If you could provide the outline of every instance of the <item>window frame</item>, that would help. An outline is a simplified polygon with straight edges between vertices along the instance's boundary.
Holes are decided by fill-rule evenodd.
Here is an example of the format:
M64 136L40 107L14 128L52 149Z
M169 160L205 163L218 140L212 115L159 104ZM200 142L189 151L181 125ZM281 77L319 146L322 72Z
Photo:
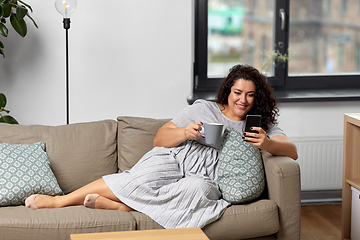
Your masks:
M274 89L279 102L321 101L358 100L360 100L360 74L347 74L325 75L307 74L296 76L288 76L288 63L284 63L275 65L274 76L266 78ZM208 16L208 0L194 0L194 21L195 25L194 30L194 49L193 82L193 93L188 100L190 104L194 101L199 98L210 100L215 100L218 87L224 78L210 78L207 76L208 28L207 22ZM275 17L274 30L275 43L280 42L284 43L282 48L275 47L283 54L289 45L289 22L290 0L275 0L275 16L279 16L279 9L285 9L285 28L281 31L281 21L280 17Z

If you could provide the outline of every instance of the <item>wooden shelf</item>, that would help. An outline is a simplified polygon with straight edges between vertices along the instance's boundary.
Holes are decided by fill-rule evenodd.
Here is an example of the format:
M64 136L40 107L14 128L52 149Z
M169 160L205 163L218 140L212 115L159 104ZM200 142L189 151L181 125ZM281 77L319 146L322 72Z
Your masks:
M358 189L359 191L360 189L360 178L354 178L350 179L346 179L346 182L352 186Z
M153 240L169 240L167 239L176 240L184 239L189 240L210 240L203 232L200 228L178 228L176 229L164 229L142 230L131 231L111 232L94 233L78 234L71 234L70 236L71 240L120 240L118 239L127 240L138 240L142 239Z

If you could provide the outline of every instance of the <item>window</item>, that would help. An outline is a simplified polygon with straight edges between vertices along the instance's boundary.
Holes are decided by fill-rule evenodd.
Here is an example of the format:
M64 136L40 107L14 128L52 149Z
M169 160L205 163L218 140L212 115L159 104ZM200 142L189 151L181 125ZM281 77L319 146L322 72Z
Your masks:
M355 54L355 58L354 60L356 68L356 71L360 71L360 43L357 43L356 45Z
M359 44L356 40L360 38L360 16L356 13L359 6L347 8L347 1L341 0L308 0L304 1L292 0L268 0L264 1L250 0L195 0L195 50L193 95L189 100L189 104L197 98L214 99L219 85L232 66L239 63L244 63L252 65L263 72L275 90L279 101L312 101L335 100L360 100ZM279 57L273 64L271 56L277 53L290 57L283 63ZM345 10L343 11L332 11L332 8Z
M341 14L344 15L346 14L347 10L347 0L341 0Z
M330 13L331 5L331 0L324 0L323 3L323 12L324 14L328 14Z

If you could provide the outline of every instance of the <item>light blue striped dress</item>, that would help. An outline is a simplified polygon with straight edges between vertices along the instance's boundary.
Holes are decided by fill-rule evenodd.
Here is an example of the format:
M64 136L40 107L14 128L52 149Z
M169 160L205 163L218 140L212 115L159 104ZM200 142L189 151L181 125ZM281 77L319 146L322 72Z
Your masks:
M116 197L130 207L147 215L165 228L177 228L202 227L219 219L230 204L221 198L221 193L216 183L216 173L219 150L217 146L207 146L202 138L187 141L177 147L171 148L156 147L144 155L132 169L120 173L108 175L103 178ZM201 121L206 122L219 122L233 127L239 131L243 131L244 121L233 121L223 115L216 103L202 100L198 100L192 105L180 112L172 121L179 127L187 126L191 122ZM273 125L268 132L269 136L283 134L282 130Z

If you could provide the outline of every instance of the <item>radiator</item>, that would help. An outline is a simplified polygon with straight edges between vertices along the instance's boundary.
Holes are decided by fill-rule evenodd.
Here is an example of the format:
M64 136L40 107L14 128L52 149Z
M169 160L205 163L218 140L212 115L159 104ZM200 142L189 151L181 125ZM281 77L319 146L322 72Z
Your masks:
M298 153L298 161L301 171L301 190L304 191L342 189L342 162L343 138L342 137L333 137L313 138L309 137L305 138L292 138L290 137L297 147Z

